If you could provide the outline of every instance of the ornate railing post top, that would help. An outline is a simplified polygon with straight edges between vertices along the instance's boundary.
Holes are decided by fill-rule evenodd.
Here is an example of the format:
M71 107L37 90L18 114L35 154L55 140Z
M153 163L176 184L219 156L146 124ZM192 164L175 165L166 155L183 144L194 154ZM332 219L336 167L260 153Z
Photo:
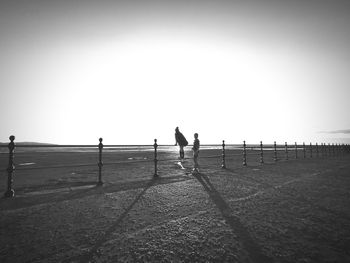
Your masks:
M8 144L8 148L11 152L14 151L15 147L15 142L14 144L15 137L16 136L12 135L8 138L10 139L10 143Z
M102 144L103 139L101 138L99 138L99 142L98 147L100 151L101 152L102 152L103 146L103 142Z

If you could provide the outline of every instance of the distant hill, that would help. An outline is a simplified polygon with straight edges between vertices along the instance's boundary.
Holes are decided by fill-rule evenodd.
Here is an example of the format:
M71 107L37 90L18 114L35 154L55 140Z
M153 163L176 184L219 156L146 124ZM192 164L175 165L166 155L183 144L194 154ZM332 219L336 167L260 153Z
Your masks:
M55 144L48 143L34 142L16 142L15 140L15 144L18 145L41 145L43 146L48 145L46 146L57 145ZM8 145L9 142L0 142L0 145Z

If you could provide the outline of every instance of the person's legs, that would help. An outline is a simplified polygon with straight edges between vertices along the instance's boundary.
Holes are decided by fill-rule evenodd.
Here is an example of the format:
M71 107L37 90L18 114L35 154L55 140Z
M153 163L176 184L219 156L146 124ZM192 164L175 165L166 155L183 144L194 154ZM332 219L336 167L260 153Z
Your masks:
M199 153L198 151L194 151L193 155L194 161L194 170L195 172L199 172L199 168L198 159Z
M181 146L180 144L180 158L183 159L184 159L184 146Z

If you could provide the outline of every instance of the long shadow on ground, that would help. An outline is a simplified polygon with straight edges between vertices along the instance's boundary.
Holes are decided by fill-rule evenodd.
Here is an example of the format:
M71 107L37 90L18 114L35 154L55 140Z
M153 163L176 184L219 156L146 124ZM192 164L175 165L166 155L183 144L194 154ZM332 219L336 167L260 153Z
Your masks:
M220 194L215 188L210 181L207 175L203 174L198 174L194 176L202 185L214 203L220 211L222 215L231 228L237 235L243 247L247 253L247 255L251 260L253 262L266 263L270 263L274 261L262 253L261 249L259 246L253 239L245 227L240 221L238 217L232 215L229 205L225 201Z
M148 189L155 185L156 185L159 180L159 178L155 177L149 181L148 182L144 187L144 189L136 196L134 200L125 210L113 224L106 230L104 235L99 239L97 240L95 244L89 251L89 252L84 255L80 255L73 258L70 258L68 262L79 260L79 262L83 263L87 262L91 262L94 256L98 254L98 250L103 244L109 240L109 239L117 229L119 227L123 220L135 205L146 192Z
M111 193L136 189L145 187L149 184L150 178L146 178L141 180L106 184L102 187L96 186L96 182L81 182L80 186L85 186L84 190L83 188L75 189L70 190L70 185L68 185L64 188L60 188L62 191L54 191L51 193L40 193L33 195L28 195L18 196L14 198L0 198L0 207L2 211L29 207L38 205L43 204L48 204L62 201L78 199L97 194ZM156 181L151 180L154 185L168 184L178 182L189 180L193 180L193 178L182 176L184 175L175 175L173 176L161 177L157 177Z

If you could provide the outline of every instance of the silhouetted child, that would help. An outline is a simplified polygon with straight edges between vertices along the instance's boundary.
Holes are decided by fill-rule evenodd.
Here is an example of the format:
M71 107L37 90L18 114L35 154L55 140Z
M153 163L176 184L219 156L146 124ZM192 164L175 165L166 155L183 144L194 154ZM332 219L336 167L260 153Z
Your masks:
M176 139L175 147L178 144L180 148L180 152L179 150L180 156L180 160L183 161L184 159L184 147L188 145L188 142L182 133L180 132L178 127L176 127L175 132L175 141Z
M192 173L195 174L199 173L199 166L198 161L200 145L200 142L198 138L198 133L195 133L194 136L195 140L194 138L193 148L192 146L193 153L194 167Z

